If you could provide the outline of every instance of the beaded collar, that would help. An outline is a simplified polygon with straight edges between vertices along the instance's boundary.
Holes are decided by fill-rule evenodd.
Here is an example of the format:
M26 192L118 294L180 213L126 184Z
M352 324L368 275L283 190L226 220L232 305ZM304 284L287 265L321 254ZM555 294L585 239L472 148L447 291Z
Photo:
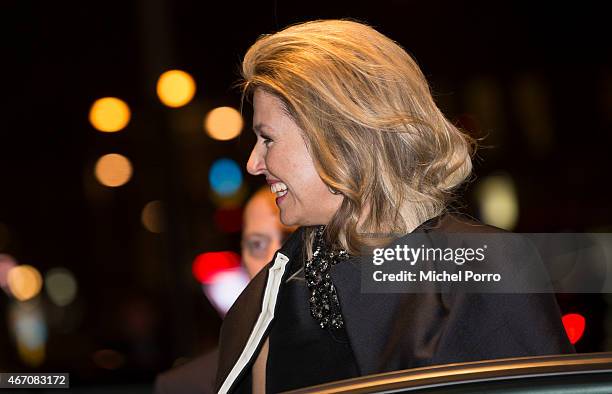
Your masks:
M307 260L305 266L305 279L310 292L309 302L311 315L319 324L321 328L326 328L339 329L343 327L344 323L335 287L332 282L329 272L331 266L343 261L348 260L349 256L345 250L335 251L330 251L323 239L323 234L325 227L322 225L317 227L313 243L313 254L312 259Z

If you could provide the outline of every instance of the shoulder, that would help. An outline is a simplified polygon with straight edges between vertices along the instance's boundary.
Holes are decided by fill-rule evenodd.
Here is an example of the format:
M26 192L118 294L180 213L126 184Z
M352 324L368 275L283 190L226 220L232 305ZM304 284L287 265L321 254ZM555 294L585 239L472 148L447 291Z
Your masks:
M444 212L444 213L426 222L422 226L424 231L455 233L509 233L509 231L490 225L483 223L476 219L464 213L448 212Z
M424 232L437 242L469 246L487 245L488 249L487 255L489 263L504 265L510 264L516 268L518 264L523 266L537 263L541 263L537 249L530 239L523 234L513 232L480 222L480 221L465 214L445 212L439 216L429 220L419 227L415 232Z

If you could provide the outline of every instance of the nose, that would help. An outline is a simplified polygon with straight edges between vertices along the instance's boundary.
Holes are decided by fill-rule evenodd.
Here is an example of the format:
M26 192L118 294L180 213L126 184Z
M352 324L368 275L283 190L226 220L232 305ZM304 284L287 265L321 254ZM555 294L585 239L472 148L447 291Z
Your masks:
M256 143L251 153L246 166L247 172L252 175L259 175L263 174L266 169L265 165L265 161L261 149L257 143Z

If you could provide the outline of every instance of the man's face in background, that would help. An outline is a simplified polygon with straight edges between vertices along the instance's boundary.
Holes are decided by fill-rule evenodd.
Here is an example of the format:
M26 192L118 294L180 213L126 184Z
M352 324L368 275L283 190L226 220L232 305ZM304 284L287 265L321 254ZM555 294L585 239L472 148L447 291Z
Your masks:
M254 277L267 263L271 261L275 253L281 246L285 239L294 229L283 225L280 221L278 208L275 203L275 196L266 188L258 191L247 204L244 211L243 220L243 227L241 248L242 260L250 278Z

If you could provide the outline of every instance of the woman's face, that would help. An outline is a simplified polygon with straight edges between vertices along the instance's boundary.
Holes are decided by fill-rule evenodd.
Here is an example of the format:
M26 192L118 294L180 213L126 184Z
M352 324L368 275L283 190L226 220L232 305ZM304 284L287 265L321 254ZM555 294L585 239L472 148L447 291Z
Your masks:
M277 196L276 201L280 211L281 222L286 225L312 225L327 224L341 205L343 197L332 193L319 177L302 135L302 131L292 119L283 110L280 100L258 88L254 94L254 107L253 128L258 138L247 164L247 171L253 175L264 175L272 191Z

